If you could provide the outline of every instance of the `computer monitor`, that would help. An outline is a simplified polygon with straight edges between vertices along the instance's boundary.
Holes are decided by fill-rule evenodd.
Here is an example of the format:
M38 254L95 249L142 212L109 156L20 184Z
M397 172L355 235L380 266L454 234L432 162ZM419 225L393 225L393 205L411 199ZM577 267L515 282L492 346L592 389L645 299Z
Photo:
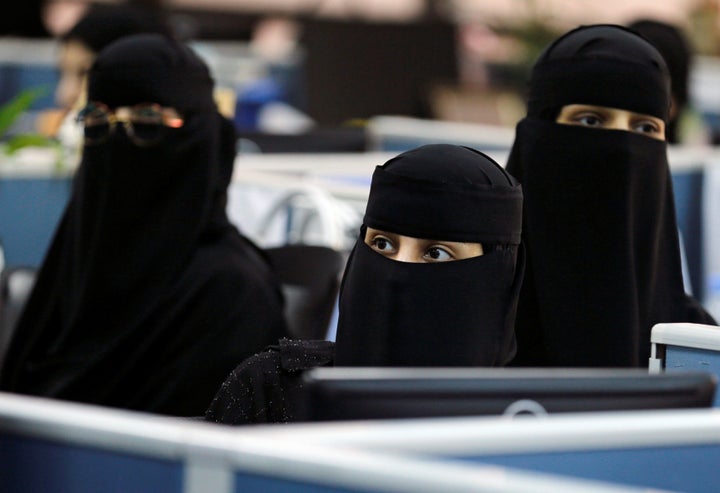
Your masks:
M305 92L305 107L301 108L321 126L337 126L352 120L362 120L378 115L401 115L422 118L433 117L431 98L432 90L439 86L457 84L459 77L457 27L454 23L437 21L419 22L372 22L312 17L302 20L302 34L299 41L304 53L302 64L302 86Z
M304 375L303 402L298 417L304 421L413 418L457 416L543 414L548 413L712 407L716 385L716 377L710 373L694 371L650 374L647 369L507 368L374 368L337 367L312 369Z

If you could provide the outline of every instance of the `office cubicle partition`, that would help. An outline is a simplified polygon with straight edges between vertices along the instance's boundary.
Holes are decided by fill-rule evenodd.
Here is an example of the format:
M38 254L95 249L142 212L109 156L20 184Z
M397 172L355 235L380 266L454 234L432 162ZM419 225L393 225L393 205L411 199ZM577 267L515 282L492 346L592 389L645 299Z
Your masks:
M611 481L652 491L681 491L687 493L715 493L720 483L720 409L672 410L561 414L507 418L410 419L399 421L373 421L330 424L309 424L273 430L277 437L307 443L344 446L434 459L452 464L494 464L499 466L593 480Z
M399 452L322 444L283 438L273 433L280 429L291 429L294 425L262 425L237 428L177 418L170 418L16 395L0 393L0 489L5 493L128 493L207 493L310 493L347 493L358 492L433 493L444 491L459 493L514 493L529 492L578 493L641 493L642 489L607 482L589 481L512 469L501 466L454 462Z
M718 326L690 323L661 323L654 326L651 333L651 356L649 362L649 369L651 373L686 371L702 371L711 373L720 378L720 327ZM714 400L714 407L720 407L720 393L716 393Z
M369 150L398 153L425 144L439 142L470 146L487 153L499 153L504 156L498 161L504 163L507 154L512 146L515 135L515 128L486 124L442 121L391 115L380 115L369 119L367 123L368 145Z

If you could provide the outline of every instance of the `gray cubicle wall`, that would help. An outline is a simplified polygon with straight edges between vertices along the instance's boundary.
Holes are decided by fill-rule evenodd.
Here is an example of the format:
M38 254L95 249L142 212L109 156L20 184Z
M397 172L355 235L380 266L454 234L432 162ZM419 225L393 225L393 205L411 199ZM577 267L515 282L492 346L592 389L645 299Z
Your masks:
M262 425L239 428L204 423L178 418L169 418L9 394L0 392L0 489L5 493L128 493L208 493L311 493L394 492L398 493L475 492L515 493L528 492L578 493L639 493L644 490L618 484L583 480L511 469L501 466L466 463L413 454L330 444L313 444L311 440L297 441L291 436L287 439L274 435L278 429L291 429L295 425Z

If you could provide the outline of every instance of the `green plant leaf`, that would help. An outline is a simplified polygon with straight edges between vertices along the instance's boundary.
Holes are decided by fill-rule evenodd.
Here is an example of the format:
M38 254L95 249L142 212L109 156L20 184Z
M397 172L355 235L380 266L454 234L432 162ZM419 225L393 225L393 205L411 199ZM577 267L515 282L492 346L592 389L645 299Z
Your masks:
M5 151L7 155L11 155L20 149L33 146L36 147L54 147L58 144L54 140L39 134L23 134L14 136L7 140L5 147Z
M40 97L47 93L47 87L37 87L23 90L12 99L0 107L0 137L4 136L7 131L24 112L28 110L33 103Z

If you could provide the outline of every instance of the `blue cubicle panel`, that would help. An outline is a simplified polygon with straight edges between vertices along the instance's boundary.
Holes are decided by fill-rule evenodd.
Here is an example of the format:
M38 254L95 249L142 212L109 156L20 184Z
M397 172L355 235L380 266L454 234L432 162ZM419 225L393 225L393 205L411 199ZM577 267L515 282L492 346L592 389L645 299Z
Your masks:
M586 480L610 482L653 491L681 491L687 493L709 493L718 491L720 478L720 409L695 409L564 414L552 414L544 417L488 418L461 418L441 420L408 420L403 424L386 422L364 423L362 429L355 423L342 423L321 427L314 424L280 430L278 436L310 444L337 445L431 458L453 464L480 464Z
M326 445L280 437L275 431L293 429L292 425L262 425L238 428L62 402L4 393L0 393L0 489L5 493L46 493L132 492L175 493L435 493L442 491L465 493L513 493L546 491L556 493L640 493L645 490L612 482L589 481L468 462L400 453L389 454L379 450Z
M33 438L9 433L0 435L0 483L4 492L42 493L100 493L179 493L183 491L183 467L181 462L146 457Z
M658 439L636 443L627 443L615 447L611 445L578 447L562 451L537 451L513 453L495 453L465 454L457 458L466 461L473 461L547 473L561 474L580 478L610 481L647 488L678 491L689 493L712 493L717 491L720 484L720 475L717 465L720 455L720 443L662 444L663 428L657 430ZM718 430L714 430L707 433L716 434Z
M720 378L720 352L716 350L710 350L699 348L686 347L675 345L668 345L666 347L665 360L664 358L665 371L690 370L694 370L709 371L715 374ZM715 396L715 406L720 408L720 391Z
M42 261L71 192L71 179L67 177L2 177L0 181L0 241L4 249L6 266L39 266Z
M704 298L705 282L703 252L703 214L702 210L703 198L703 168L696 167L689 169L677 169L672 171L672 180L678 226L681 233L693 295L700 300Z
M720 327L711 325L688 323L661 323L654 326L651 332L651 357L649 363L650 372L655 373L663 371L691 371L698 370L713 373L720 380ZM720 389L715 394L713 406L720 408Z
M717 461L720 456L720 445L707 446L671 447L664 448L658 447L641 448L572 450L565 452L540 452L513 454L479 454L475 456L462 456L457 459L539 472L565 475L579 478L613 482L640 487L664 490L681 491L687 493L716 493L720 484Z
M30 89L38 91L38 96L33 102L30 109L35 110L47 109L54 106L54 91L59 79L58 71L55 66L44 64L25 64L0 62L0 105L8 102L24 90Z
M705 278L705 293L702 299L705 306L716 319L720 321L720 214L717 213L720 209L720 160L715 159L705 170L704 179L703 212L702 216L703 224L704 254L703 259Z

